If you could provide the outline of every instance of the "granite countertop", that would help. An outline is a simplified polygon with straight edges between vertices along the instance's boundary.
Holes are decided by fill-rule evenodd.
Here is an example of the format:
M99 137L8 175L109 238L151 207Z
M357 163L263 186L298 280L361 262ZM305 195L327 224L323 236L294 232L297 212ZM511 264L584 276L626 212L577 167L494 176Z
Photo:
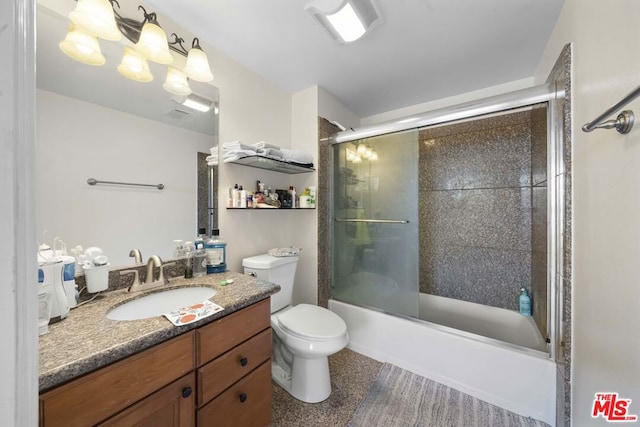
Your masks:
M131 321L119 321L108 319L106 315L110 309L130 300L159 290L131 294L124 289L102 293L94 300L71 310L67 318L60 322L49 325L49 332L39 338L40 354L39 385L40 393L84 374L90 372L231 313L264 299L275 293L280 289L278 285L256 279L247 275L231 272L227 272L190 279L178 278L170 279L169 284L160 290L164 290L186 286L204 286L214 288L218 293L209 299L225 309L206 318L187 325L176 327L168 319L163 316ZM234 283L224 286L219 286L220 281L233 279Z

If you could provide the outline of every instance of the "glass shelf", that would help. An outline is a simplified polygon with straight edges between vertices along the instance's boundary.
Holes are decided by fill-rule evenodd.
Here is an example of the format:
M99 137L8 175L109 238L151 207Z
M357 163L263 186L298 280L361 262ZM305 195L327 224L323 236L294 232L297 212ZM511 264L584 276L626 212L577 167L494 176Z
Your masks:
M292 174L306 173L315 171L315 169L311 167L305 167L287 162L255 155L241 158L228 163L238 164L262 169L271 170L283 173Z

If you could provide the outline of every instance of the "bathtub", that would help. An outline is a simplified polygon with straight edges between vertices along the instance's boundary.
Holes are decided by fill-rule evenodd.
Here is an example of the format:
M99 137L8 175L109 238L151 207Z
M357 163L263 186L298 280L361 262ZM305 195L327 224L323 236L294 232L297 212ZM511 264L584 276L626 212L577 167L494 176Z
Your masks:
M531 319L522 317L516 312L424 294L420 294L419 303L420 320L397 316L335 300L329 300L329 309L339 315L347 324L350 340L348 348L379 361L390 363L521 415L535 418L555 427L556 366L546 353L535 348L544 349L544 343ZM504 327L505 323L509 325L515 325L517 330L509 332Z

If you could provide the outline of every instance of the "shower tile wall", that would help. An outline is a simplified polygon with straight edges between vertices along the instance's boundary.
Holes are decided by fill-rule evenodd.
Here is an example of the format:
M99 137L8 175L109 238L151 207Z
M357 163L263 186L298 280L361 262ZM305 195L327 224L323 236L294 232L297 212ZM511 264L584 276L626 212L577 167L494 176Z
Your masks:
M527 111L508 115L422 130L420 136L420 237L421 245L420 288L421 292L504 308L517 310L519 290L524 286L531 294L532 271L532 216L531 113Z

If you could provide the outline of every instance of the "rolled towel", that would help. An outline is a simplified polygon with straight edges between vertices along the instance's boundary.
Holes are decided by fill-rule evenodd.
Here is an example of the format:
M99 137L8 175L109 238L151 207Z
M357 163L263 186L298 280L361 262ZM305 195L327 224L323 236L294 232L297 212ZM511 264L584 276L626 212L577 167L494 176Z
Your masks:
M257 154L263 156L269 157L272 158L283 159L283 154L281 150L272 148L259 148L261 149L257 149Z
M302 151L285 149L281 149L284 160L292 162L306 164L313 163L313 155L310 153Z
M278 146L273 144L268 143L264 141L261 141L253 145L254 147L258 149L266 148L270 148L274 149L279 150L282 148Z

